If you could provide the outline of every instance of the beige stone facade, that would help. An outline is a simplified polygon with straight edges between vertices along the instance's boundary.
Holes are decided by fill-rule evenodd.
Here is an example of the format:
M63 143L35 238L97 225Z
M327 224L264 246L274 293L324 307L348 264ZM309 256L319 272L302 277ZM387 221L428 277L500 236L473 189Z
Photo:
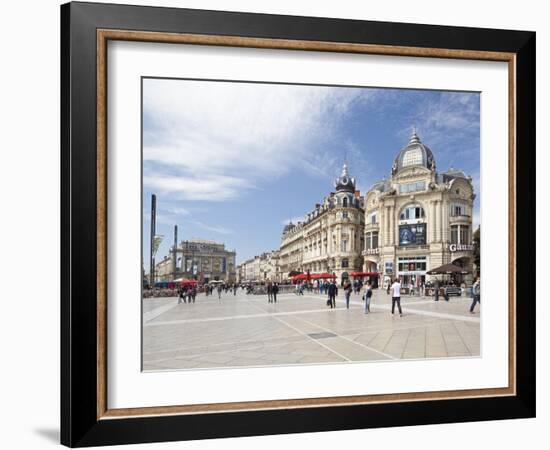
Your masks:
M172 258L166 255L160 262L156 263L155 268L155 282L167 281L171 281L174 279L172 278L173 272L173 267Z
M290 223L285 227L282 238L279 259L279 268L281 279L289 279L293 273L298 272L322 273L327 272L335 274L339 280L349 276L350 272L361 270L363 261L361 254L364 245L363 241L364 221L363 198L355 188L355 180L349 176L347 166L344 165L341 175L334 183L336 190L325 197L322 203L315 206L314 210L307 214L304 219L296 224Z
M237 267L238 281L242 283L254 281L258 282L273 281L281 282L279 270L279 250L274 250L274 251L262 253L262 254L243 262Z
M454 263L471 272L473 255L472 238L472 220L475 195L471 178L459 170L451 169L441 174L437 172L434 156L429 148L422 143L414 132L408 144L398 155L393 165L390 178L376 183L365 196L365 217L363 261L363 271L376 271L382 273L384 282L395 277L401 277L403 282L417 284L432 279L426 272L443 264ZM463 281L471 282L471 275L467 275Z
M176 249L175 263L173 247L170 251L170 255L165 257L161 262L156 265L156 281L169 281L180 278L184 278L195 279L204 282L212 280L221 280L233 283L236 279L236 266L235 264L236 252L232 251L226 249L224 244L209 240L195 239L180 242Z

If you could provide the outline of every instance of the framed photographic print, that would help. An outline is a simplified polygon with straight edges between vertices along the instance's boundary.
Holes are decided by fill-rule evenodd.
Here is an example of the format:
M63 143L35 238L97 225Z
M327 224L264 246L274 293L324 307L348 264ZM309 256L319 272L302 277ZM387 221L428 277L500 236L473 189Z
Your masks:
M62 100L62 194L61 441L70 447L534 417L535 412L535 303L531 253L535 246L535 34L530 32L70 2L61 7Z

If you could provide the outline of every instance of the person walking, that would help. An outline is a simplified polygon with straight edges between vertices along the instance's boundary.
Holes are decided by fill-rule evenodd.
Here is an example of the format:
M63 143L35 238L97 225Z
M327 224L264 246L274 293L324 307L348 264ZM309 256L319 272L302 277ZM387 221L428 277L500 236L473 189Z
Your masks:
M473 299L472 303L470 307L470 313L474 315L474 310L476 303L480 303L480 277L478 276L473 286L472 287L472 297Z
M370 312L370 303L372 295L372 287L370 281L367 281L365 285L365 291L364 295L365 303L365 314L371 313Z
M335 297L337 294L337 287L334 281L332 281L329 285L327 289L328 295L329 304L331 308L331 309L335 308Z
M217 291L219 300L221 300L222 286L221 284L218 284Z
M440 283L437 277L434 283L435 295L435 301L439 301L440 287Z
M185 301L184 292L183 288L179 288L178 291L178 304L184 303Z
M400 293L401 285L400 280L396 278L394 282L391 287L392 295L392 309L391 313L393 316L394 312L396 303L397 305L399 310L400 318L402 315L402 311L400 303L400 297L401 297Z
M350 281L348 280L347 279L344 283L343 287L344 291L346 304L346 308L349 309L350 297L352 293L353 289L353 287Z
M279 290L278 284L275 282L272 287L272 298L274 303L278 302L277 301L277 294Z
M196 285L193 285L191 289L191 292L192 302L195 303L196 296L197 294L197 290Z
M272 295L273 287L271 282L270 281L267 285L267 289L268 303L272 303L273 300Z

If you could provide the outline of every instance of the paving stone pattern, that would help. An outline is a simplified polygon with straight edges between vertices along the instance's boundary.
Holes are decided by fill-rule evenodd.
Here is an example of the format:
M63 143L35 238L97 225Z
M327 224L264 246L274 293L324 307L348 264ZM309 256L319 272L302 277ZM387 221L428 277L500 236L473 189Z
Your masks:
M432 298L402 296L403 317L391 314L391 298L382 290L375 291L371 303L371 314L365 314L360 295L353 294L350 309L346 309L343 297L337 298L337 309L326 307L326 296L312 293L299 296L292 294L279 295L277 303L268 303L267 296L247 295L240 289L237 295L223 294L221 301L215 296L198 295L195 304L178 304L177 298L155 298L143 300L143 370L148 371L311 364L343 363L388 360L458 357L476 357L480 355L480 325L479 304L474 315L469 313L470 298L451 297L450 301L434 302Z

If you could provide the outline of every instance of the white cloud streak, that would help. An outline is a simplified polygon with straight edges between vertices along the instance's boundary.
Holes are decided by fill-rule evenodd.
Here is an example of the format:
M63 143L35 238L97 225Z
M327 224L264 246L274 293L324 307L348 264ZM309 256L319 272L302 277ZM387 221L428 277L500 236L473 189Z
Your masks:
M189 223L196 225L197 227L207 231L210 231L215 233L227 235L228 234L232 234L233 230L230 229L222 226L217 226L209 225L199 221L190 221Z
M268 177L278 178L299 165L313 175L325 176L325 166L333 162L328 153L320 150L312 157L311 146L322 147L329 143L341 142L342 137L338 136L339 126L355 103L370 100L375 91L359 89L243 83L205 82L180 80L144 80L144 103L145 125L144 144L145 186L160 193L173 195L176 199L215 201L223 201L236 198L239 194L255 187L258 180Z
M405 143L410 135L412 125L416 125L421 140L426 143L439 155L445 153L455 167L460 167L462 161L470 160L474 153L479 151L480 101L480 97L474 93L450 92L442 92L438 100L422 101L410 110L410 125L399 132ZM463 142L478 142L474 147L464 147ZM453 140L449 140L449 136L453 136Z

